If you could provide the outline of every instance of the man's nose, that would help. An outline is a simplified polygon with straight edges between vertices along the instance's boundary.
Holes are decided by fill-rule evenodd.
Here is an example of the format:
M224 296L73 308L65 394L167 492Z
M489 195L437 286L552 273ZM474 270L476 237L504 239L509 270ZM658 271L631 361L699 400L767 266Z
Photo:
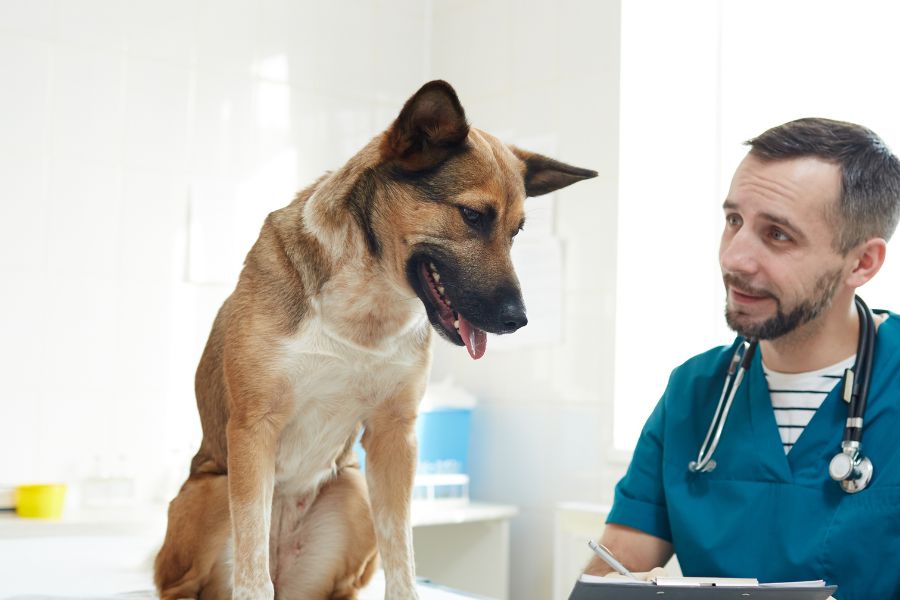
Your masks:
M723 271L745 273L754 273L758 268L758 250L755 237L747 229L741 229L731 236L723 236L720 247L720 265Z

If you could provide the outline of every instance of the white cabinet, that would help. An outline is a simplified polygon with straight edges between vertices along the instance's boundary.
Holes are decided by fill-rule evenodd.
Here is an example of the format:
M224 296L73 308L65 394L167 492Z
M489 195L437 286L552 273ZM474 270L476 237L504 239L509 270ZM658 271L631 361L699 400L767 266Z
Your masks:
M442 506L437 502L430 506L426 503L414 503L412 516L414 548L417 574L439 584L487 598L505 600L509 599L509 531L510 519L518 512L514 506L477 503L471 503L454 507Z

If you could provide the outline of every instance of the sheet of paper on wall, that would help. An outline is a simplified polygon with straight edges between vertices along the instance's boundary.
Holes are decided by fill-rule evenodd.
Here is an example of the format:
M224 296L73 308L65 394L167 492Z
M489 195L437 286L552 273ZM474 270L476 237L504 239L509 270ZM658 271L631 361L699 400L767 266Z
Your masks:
M528 325L510 335L492 336L488 344L493 350L512 349L558 342L562 340L563 321L562 317L563 299L562 243L557 237L538 235L531 237L522 232L517 238L512 248L512 260L520 282L528 316Z

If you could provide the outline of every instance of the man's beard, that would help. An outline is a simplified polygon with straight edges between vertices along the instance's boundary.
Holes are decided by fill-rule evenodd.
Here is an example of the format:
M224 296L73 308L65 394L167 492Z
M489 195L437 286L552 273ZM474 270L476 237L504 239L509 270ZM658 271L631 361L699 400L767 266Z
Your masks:
M741 325L737 311L730 311L726 302L725 315L728 326L737 333L746 338L755 338L763 340L776 339L815 319L830 306L842 277L841 268L824 273L816 282L814 296L802 301L789 312L785 312L780 299L764 290L756 290L736 276L727 273L722 276L727 289L731 285L754 295L770 297L776 303L776 315L760 323Z

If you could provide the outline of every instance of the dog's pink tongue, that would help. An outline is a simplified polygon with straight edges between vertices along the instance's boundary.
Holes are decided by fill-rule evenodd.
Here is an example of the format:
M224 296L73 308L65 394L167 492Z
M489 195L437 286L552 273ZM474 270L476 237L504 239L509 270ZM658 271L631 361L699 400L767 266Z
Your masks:
M486 333L471 324L459 314L459 332L464 342L471 357L476 360L482 357L486 350Z

